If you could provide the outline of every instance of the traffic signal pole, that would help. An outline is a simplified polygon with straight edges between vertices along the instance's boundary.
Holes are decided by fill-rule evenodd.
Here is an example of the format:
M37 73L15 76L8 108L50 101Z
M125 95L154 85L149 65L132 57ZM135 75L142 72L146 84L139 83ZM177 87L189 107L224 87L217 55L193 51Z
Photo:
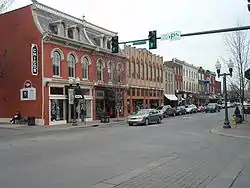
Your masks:
M241 26L239 27L228 28L222 29L212 30L197 32L182 34L181 33L181 37L194 36L199 35L203 35L219 33L231 32L235 31L248 30L250 29L250 26ZM147 37L146 39L134 40L129 41L119 42L119 44L124 44L128 43L141 42L150 40ZM157 37L157 39L161 39L161 37Z

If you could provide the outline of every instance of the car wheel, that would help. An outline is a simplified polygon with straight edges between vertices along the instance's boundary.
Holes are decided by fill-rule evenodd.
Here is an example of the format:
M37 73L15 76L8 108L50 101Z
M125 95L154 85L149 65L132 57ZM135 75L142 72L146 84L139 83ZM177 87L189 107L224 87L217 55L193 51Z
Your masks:
M149 125L149 120L147 119L145 119L145 125Z
M129 126L132 126L134 124L130 123L129 122Z

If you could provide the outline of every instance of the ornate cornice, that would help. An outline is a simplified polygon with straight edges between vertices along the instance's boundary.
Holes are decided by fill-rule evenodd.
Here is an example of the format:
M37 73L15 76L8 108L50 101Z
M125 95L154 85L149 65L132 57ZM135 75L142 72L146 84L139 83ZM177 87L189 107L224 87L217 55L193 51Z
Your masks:
M110 36L114 36L118 34L119 33L115 32L109 30L93 24L89 22L85 21L87 20L77 18L68 14L67 14L55 9L40 3L35 0L32 0L33 5L34 7L39 9L50 13L61 17L68 20L75 22L93 30L95 30L99 32Z

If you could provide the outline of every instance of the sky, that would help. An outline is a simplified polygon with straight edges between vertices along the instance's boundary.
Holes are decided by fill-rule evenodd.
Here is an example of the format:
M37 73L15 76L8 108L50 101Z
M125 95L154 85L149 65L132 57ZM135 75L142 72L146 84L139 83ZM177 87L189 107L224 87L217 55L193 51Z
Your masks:
M158 37L164 34L175 31L179 31L183 34L185 33L233 27L239 23L242 25L250 25L250 13L247 9L247 0L181 0L153 0L86 0L38 0L38 2L62 11L76 17L80 18L84 15L86 20L102 27L118 32L120 42L147 38L149 30L157 30ZM173 58L177 58L188 63L198 66L202 66L205 69L215 71L214 66L218 58L228 59L228 55L226 51L226 47L224 41L224 34L214 34L210 35L182 37L179 41L164 41L158 40L158 46L156 50L150 50L155 54L163 56L165 61L171 60ZM10 9L15 9L30 4L31 0L15 0ZM139 48L148 48L148 45L140 45Z

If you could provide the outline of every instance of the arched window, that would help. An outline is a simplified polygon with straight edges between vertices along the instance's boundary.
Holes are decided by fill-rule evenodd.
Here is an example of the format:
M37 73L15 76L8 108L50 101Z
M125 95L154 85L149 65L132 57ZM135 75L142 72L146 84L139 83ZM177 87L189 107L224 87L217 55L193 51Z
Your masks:
M108 80L109 82L113 82L114 76L114 67L113 63L109 62L108 65Z
M103 65L103 61L99 59L97 62L97 80L99 81L103 81L103 67L104 69Z
M69 77L75 77L75 71L76 59L74 55L72 54L71 53L68 59L68 65Z
M117 72L118 76L117 74L118 80L117 81L118 83L122 83L122 75L123 67L121 63L118 63L117 68Z
M82 62L82 78L84 79L88 79L88 71L89 65L90 63L88 58L87 57L83 57Z
M53 54L52 60L53 68L53 75L56 76L60 76L60 69L61 57L58 51L54 51Z

